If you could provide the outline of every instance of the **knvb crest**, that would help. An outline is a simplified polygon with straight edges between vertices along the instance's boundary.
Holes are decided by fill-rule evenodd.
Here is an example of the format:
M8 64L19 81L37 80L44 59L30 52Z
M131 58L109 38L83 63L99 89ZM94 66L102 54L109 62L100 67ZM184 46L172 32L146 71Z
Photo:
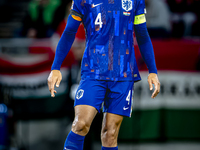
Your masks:
M85 91L81 89L77 92L76 97L76 99L79 99L83 97L84 92Z
M121 0L122 2L122 7L125 11L129 11L132 10L132 0Z

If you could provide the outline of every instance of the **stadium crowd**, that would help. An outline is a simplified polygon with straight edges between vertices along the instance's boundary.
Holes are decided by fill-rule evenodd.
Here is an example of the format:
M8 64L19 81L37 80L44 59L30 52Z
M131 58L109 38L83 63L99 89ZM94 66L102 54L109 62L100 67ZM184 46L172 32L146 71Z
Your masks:
M198 10L198 6L200 5L200 0L172 0L174 1L168 0L145 0L147 13L146 14L147 24L149 33L152 38L181 38L187 36L200 36L200 32L198 28L200 24L200 14ZM71 1L61 0L32 0L30 2L28 11L26 16L24 19L23 26L21 32L19 36L27 37L40 38L47 38L52 36L56 33L61 34L63 29L62 23L66 21L69 14L70 7L71 5Z

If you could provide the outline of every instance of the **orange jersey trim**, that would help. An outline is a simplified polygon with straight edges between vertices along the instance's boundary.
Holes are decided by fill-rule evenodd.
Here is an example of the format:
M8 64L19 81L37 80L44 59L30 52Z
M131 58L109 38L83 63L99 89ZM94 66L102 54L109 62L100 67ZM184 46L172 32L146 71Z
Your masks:
M83 20L79 17L74 15L71 15L73 19L78 20L76 21L81 21Z

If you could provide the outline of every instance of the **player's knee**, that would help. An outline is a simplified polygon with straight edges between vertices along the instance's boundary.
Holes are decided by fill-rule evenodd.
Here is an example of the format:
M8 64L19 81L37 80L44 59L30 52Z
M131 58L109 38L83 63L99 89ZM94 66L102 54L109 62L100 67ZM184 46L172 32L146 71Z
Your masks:
M114 126L107 126L103 127L101 134L101 140L105 143L109 145L107 146L111 145L116 142L118 133L118 129L116 125Z
M103 128L101 133L101 137L104 138L109 138L107 137L112 138L115 136L116 132L116 128Z
M119 122L115 122L115 123L112 122L111 124L107 124L107 122L103 127L101 133L101 139L103 143L107 146L112 146L117 144L117 140L120 124L121 124L120 121Z
M103 129L101 133L101 139L105 147L106 146L111 146L116 145L117 142L116 129Z
M85 121L77 121L75 120L72 125L72 131L76 133L82 135L86 135L89 131L90 127L89 123L88 125Z

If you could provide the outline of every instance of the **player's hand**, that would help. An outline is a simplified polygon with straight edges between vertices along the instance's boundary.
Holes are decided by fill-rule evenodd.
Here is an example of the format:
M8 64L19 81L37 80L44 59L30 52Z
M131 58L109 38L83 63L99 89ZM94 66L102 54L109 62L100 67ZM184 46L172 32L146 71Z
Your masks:
M57 88L58 86L59 88L60 83L62 79L62 75L60 71L58 70L52 70L50 74L49 75L48 80L47 78L49 90L51 94L51 97L55 97L55 94L53 93L57 93L55 89L54 91L55 83Z
M155 98L158 94L160 91L160 84L157 74L153 73L150 73L148 77L148 81L150 90L153 90L153 83L155 87L155 89L151 97L151 98Z

